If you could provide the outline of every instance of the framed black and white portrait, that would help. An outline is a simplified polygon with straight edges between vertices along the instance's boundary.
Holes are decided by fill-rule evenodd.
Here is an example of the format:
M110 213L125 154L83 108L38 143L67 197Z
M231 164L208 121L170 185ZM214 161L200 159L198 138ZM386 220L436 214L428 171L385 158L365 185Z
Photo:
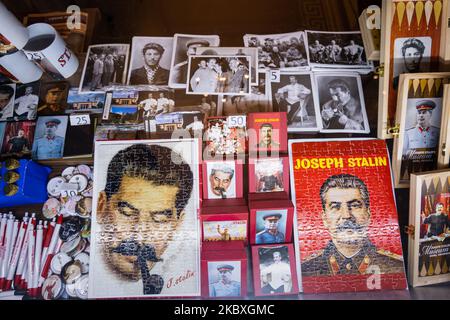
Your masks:
M327 73L316 73L314 76L319 98L320 111L320 115L322 119L322 132L339 133L370 133L370 128L368 122L360 76L355 73Z
M307 58L307 53L305 47L305 41L304 32L293 32L291 33L262 35L250 34L245 34L243 38L245 47L254 47L258 48L258 63L260 71L272 69L289 70L293 71L309 69Z
M129 71L128 75L127 84L132 85L168 85L173 45L173 37L133 37Z
M114 85L122 85L126 82L129 53L129 44L103 44L99 45L91 45L88 49L81 79L79 90L92 92L99 91L104 91L104 88Z
M229 56L203 55L201 56L189 56L188 77L189 81L186 90L186 94L209 94L213 95L224 94L230 94L243 95L250 94L250 72L249 68L251 63L251 56Z
M332 68L367 69L372 69L367 59L362 38L361 32L334 32L310 31L306 31L308 60L311 67L314 68Z
M173 47L169 80L169 86L172 88L186 88L188 72L188 55L196 55L196 49L199 47L217 47L220 43L220 38L216 35L200 35L178 34L174 34Z
M280 73L280 82L271 82L271 91L273 106L276 111L287 113L287 123L289 132L319 131L322 126L318 101L317 93L311 72L287 72L285 71Z

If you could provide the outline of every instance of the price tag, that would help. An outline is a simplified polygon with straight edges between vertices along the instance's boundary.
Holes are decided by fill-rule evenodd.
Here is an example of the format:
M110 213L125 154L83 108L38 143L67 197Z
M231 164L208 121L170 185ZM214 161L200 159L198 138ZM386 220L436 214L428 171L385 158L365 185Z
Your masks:
M67 183L63 183L61 186L61 196L64 197L72 197L77 196L78 192L78 186L77 184Z
M90 125L90 118L89 114L75 114L70 116L70 122L71 126L75 126Z
M280 81L281 76L280 74L280 70L270 70L269 73L270 78L270 82L272 82L279 83Z
M229 116L227 119L227 123L228 127L232 128L233 127L246 127L246 116L242 115L238 116Z
M31 52L27 51L25 52L28 59L29 60L33 61L34 60L41 60L45 59L44 55L40 52Z

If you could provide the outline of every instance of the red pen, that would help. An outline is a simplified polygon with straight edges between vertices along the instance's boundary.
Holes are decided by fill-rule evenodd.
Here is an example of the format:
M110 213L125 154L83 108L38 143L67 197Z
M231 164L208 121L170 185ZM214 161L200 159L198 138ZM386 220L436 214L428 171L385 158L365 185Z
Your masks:
M59 236L59 231L61 227L63 219L63 216L60 214L58 214L55 227L54 228L51 239L50 243L47 250L47 255L46 260L43 266L40 279L39 280L38 287L41 287L46 278L48 273L48 269L46 270L45 271L45 267L50 265L51 259L55 253L57 253L61 244L58 242L61 242Z
M11 258L10 268L9 268L4 287L4 291L11 290L11 287L18 262L20 253L22 248L23 242L27 228L27 223L25 218L24 217L22 224L21 222L20 228Z
M35 214L32 214L32 216L29 220L27 217L28 222L27 227L24 238L22 248L20 254L16 272L16 275L14 279L14 283L15 289L23 289L24 287L22 275L26 275L25 268L27 264L27 259L28 245L29 237L28 235L31 229L34 228L35 222L36 224Z
M39 294L38 289L38 282L40 271L40 265L42 249L43 237L43 228L42 221L40 221L38 226L37 227L36 231L35 250L35 257L33 275L32 279L31 294L32 297L38 297Z
M58 239L54 252L48 254L46 261L42 269L42 271L39 279L38 286L39 290L41 288L45 280L47 279L48 275L50 269L51 261L55 254L58 253L62 245L63 241L58 237Z
M0 291L2 290L3 286L6 276L7 268L9 261L9 256L11 244L13 236L13 232L15 217L10 213L8 216L7 226L6 227L5 236L2 248L2 255L3 257L0 269Z
M35 260L35 245L36 231L34 227L34 225L32 231L31 229L28 235L29 239L28 244L28 261L27 270L28 270L26 278L27 284L27 290L28 294L31 294L31 290L33 283L34 262Z
M48 254L48 250L52 237L53 233L56 223L56 218L53 218L51 222L49 224L47 228L46 232L44 236L43 247L41 261L41 268L40 273L42 270L44 265Z

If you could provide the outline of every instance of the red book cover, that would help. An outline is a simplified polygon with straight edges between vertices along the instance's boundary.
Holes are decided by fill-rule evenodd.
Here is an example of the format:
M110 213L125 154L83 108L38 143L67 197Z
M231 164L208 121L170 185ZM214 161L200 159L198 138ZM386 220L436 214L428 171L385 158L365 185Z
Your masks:
M358 140L308 141L296 140L290 141L290 150L292 195L296 210L294 218L294 227L297 257L297 270L301 270L301 285L305 293L407 289L397 213L393 191L389 155L384 141L372 139L360 139Z
M272 112L268 113L252 113L248 115L249 152L252 153L257 151L262 152L274 151L283 152L287 152L287 123L286 112Z

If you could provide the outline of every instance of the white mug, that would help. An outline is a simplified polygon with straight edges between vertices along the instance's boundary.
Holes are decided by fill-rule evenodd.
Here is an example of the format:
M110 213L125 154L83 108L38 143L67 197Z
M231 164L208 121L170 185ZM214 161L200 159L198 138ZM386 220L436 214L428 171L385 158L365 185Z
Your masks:
M78 58L75 55L67 46L64 41L55 29L51 25L44 23L36 23L27 27L29 35L29 39L28 42L23 49L29 59L39 62L43 68L47 71L60 74L65 78L69 78L77 71L79 64Z
M16 51L14 53L0 57L0 65L4 68L10 73L19 81L23 83L27 83L36 81L40 79L43 73L43 72L36 64L29 60L23 51Z
M16 48L20 50L25 46L27 42L29 37L27 28L23 26L21 22L0 2L0 33L12 43Z

